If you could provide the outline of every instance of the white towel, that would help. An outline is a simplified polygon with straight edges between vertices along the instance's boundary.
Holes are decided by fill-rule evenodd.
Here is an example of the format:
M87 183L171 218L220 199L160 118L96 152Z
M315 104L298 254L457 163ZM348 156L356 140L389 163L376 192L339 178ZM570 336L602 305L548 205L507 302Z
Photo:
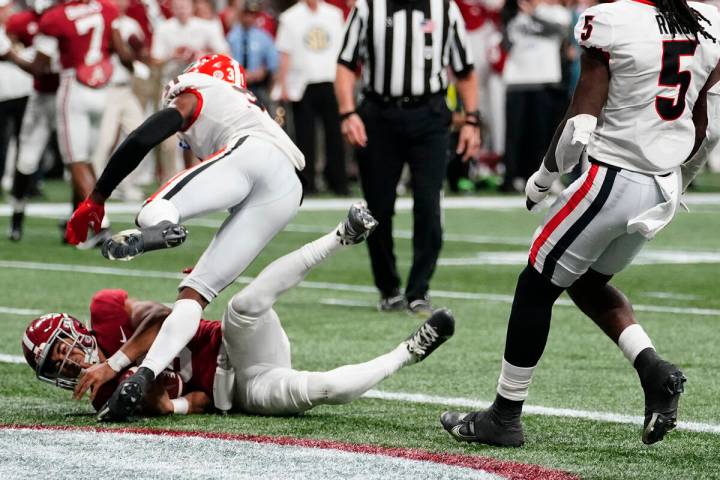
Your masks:
M679 167L675 171L663 176L654 176L655 181L659 188L665 201L647 210L629 221L627 225L627 230L630 234L638 232L646 238L651 239L667 225L671 222L679 205L682 188L682 180Z

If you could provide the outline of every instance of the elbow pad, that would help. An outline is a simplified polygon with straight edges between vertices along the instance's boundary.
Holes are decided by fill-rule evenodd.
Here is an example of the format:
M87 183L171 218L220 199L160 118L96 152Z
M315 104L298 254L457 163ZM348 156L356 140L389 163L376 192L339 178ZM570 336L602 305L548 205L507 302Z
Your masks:
M597 125L597 117L587 114L581 114L567 120L557 145L555 153L556 161L559 172L564 173L569 172L579 161L585 149L589 142L590 136L594 131Z

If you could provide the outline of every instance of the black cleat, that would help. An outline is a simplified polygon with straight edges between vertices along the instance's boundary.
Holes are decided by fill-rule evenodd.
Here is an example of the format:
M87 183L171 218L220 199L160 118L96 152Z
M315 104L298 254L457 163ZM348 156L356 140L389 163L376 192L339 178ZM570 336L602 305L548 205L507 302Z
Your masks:
M480 412L464 413L446 411L441 416L441 423L444 429L456 440L471 443L480 443L494 446L509 447L521 447L524 443L524 437L523 428L519 416L510 420L501 420L495 411L492 405L488 410Z
M378 222L374 219L365 202L361 201L356 203L351 206L346 219L339 225L336 231L342 245L352 245L360 243L366 239L378 225Z
M20 241L22 238L23 232L24 212L15 212L12 214L10 227L8 232L8 236L9 240L16 242Z
M129 421L130 417L140 409L145 395L154 379L154 373L148 367L141 367L131 376L120 383L105 406L98 413L97 420L101 422L124 422Z
M187 230L184 226L165 221L151 227L127 230L120 232L104 242L102 249L102 255L111 260L128 261L145 252L161 249L172 248L181 245L187 237Z
M661 441L667 433L676 427L678 402L681 394L684 390L684 385L686 378L678 367L664 360L659 360L650 371L641 377L641 382L645 397L645 411L644 428L642 436L642 442L648 445Z
M455 323L451 312L446 309L438 309L409 337L403 342L408 350L415 359L416 363L422 361L454 334L454 327Z

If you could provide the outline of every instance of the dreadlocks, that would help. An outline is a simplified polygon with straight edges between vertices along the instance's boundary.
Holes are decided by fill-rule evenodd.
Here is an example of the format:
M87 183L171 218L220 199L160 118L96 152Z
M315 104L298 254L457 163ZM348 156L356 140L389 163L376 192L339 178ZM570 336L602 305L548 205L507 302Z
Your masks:
M706 31L704 26L699 22L703 21L710 26L710 21L699 12L689 6L686 0L656 0L656 7L661 14L666 18L669 24L677 26L679 33L691 34L697 39L699 34L705 38L717 43L715 37Z

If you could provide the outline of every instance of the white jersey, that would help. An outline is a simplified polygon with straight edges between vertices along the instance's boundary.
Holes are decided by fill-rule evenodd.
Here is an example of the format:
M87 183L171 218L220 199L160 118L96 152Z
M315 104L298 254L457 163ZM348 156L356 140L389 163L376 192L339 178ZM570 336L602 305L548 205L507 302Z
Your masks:
M163 100L165 106L170 105L175 97L183 93L192 93L197 97L198 105L194 116L190 121L189 127L178 133L178 137L186 144L198 158L205 160L223 149L232 147L239 138L249 136L269 142L277 147L285 154L296 169L301 170L305 167L304 156L280 126L269 116L265 110L256 104L257 100L251 92L236 87L228 83L205 74L195 73L185 73L170 82L166 88Z
M693 35L680 33L648 0L622 0L615 3L598 5L590 8L582 14L575 29L575 37L581 46L601 50L609 58L610 80L608 98L588 146L588 154L600 161L622 168L654 175L670 171L685 161L691 152L695 138L692 112L699 93L720 58L720 15L715 7L691 1L690 6L702 14L709 22L700 21L707 32L717 39L717 43L699 34L699 45Z

